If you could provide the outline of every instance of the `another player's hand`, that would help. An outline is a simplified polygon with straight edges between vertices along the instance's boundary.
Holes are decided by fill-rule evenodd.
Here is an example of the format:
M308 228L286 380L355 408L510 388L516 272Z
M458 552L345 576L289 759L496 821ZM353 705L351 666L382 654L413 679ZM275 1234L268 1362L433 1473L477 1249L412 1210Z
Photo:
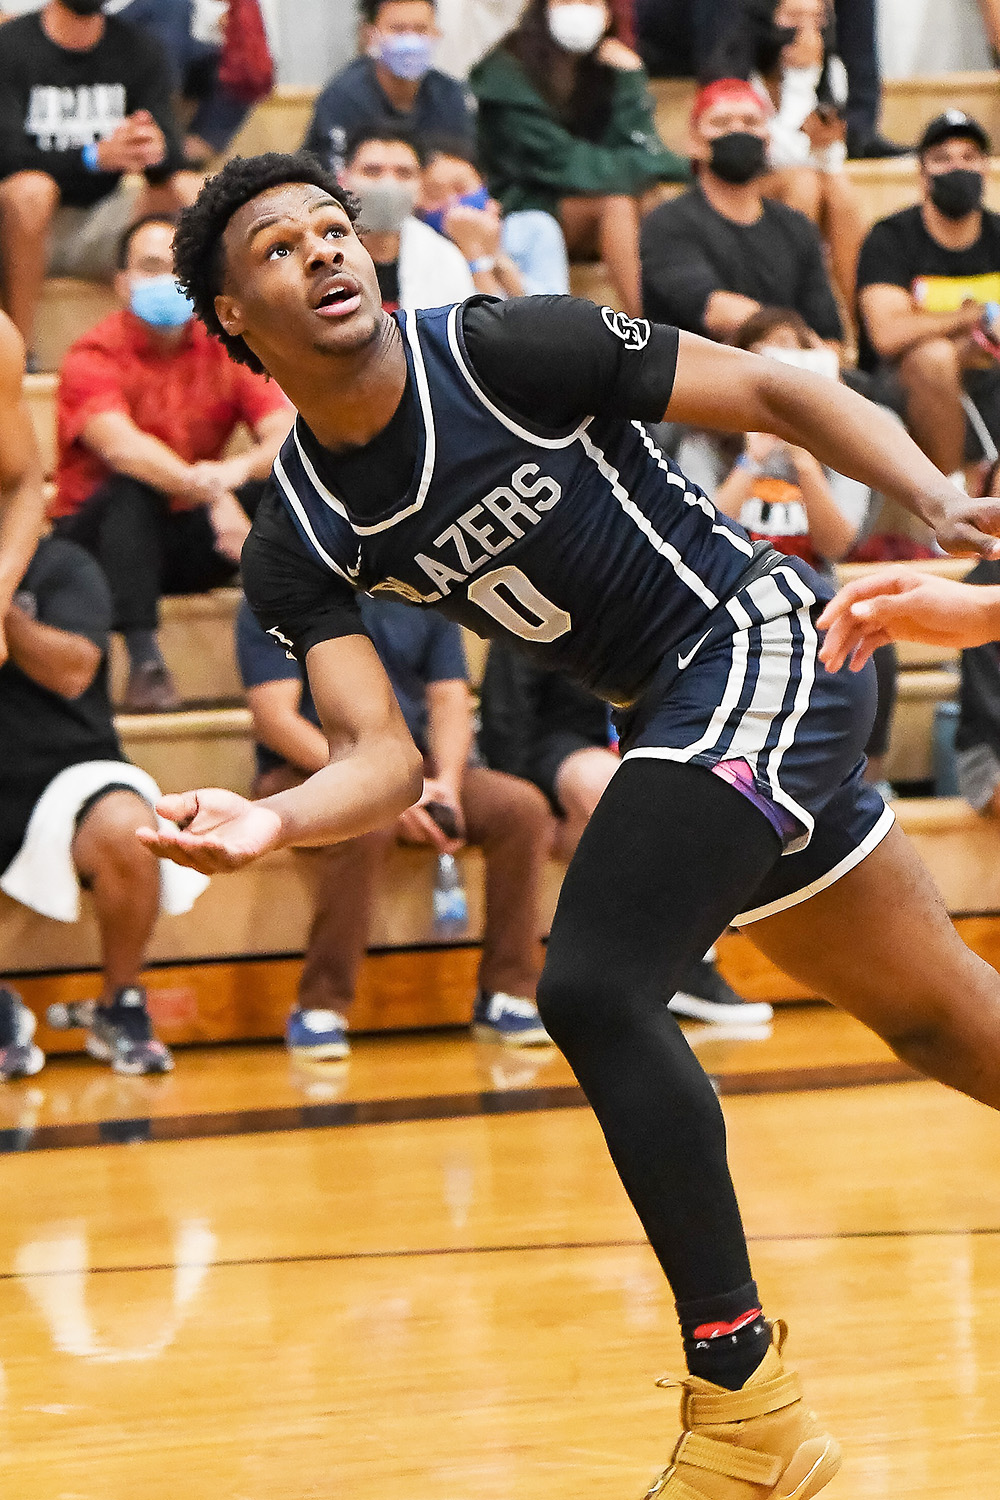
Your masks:
M155 854L209 874L231 871L249 863L280 844L282 827L280 815L265 802L253 802L227 790L213 788L163 797L155 808L159 814L177 825L177 832L143 828L138 830L138 838Z
M945 512L934 528L937 541L944 551L952 555L971 555L1000 560L1000 499L989 497L977 499L959 497Z
M849 659L852 670L860 671L878 646L894 641L911 641L957 648L978 645L1000 636L1000 614L996 590L925 574L904 565L889 566L849 584L829 603L818 621L820 629L827 632L819 655L829 671L837 671Z

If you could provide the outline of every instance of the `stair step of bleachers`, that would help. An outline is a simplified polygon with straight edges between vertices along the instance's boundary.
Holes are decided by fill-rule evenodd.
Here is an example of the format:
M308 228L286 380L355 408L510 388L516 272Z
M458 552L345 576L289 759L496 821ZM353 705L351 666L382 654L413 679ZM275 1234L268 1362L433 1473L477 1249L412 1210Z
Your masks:
M183 703L242 703L243 691L236 662L234 630L236 613L242 596L238 588L222 588L203 594L167 597L161 603L160 646ZM115 635L112 640L111 667L112 698L117 705L123 701L128 671L127 657L121 636Z
M47 477L53 473L56 460L56 395L58 378L55 372L25 374L23 385L23 393L31 418L43 465L44 472Z
M319 89L311 86L278 85L268 97L254 108L220 162L238 155L249 156L271 151L286 152L297 150L304 140Z
M123 749L128 758L152 775L163 792L180 792L196 787L215 786L227 788L248 796L254 773L254 760L250 713L244 708L186 710L163 714L119 714L116 723Z
M98 321L116 309L118 304L112 289L99 283L69 278L49 278L44 282L35 324L34 354L38 370L56 371L68 347Z

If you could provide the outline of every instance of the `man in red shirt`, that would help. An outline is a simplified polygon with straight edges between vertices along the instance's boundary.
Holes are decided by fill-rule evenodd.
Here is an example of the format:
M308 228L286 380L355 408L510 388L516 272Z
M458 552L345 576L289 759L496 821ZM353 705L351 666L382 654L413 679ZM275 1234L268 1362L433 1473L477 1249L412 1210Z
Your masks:
M124 634L131 662L125 707L135 712L175 708L178 699L157 642L158 605L161 594L201 592L229 581L236 572L243 540L273 460L290 426L292 411L277 385L233 362L219 343L208 336L172 277L173 222L156 216L136 222L123 237L116 289L124 308L101 321L68 350L59 376L56 493L51 512L57 532L83 544L101 562L112 589L115 628ZM237 456L222 458L232 433L243 422L251 429L256 442Z

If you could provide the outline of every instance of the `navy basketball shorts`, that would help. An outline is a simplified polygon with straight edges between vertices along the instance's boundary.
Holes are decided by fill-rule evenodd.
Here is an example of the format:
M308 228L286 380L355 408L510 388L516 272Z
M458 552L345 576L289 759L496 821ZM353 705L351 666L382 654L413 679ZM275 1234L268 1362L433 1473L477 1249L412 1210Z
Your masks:
M732 919L732 926L748 925L805 901L851 871L887 834L895 818L873 786L863 780L864 750L874 720L877 692L875 672L870 662L862 672L828 672L818 658L820 638L815 621L833 590L798 559L781 559L780 565L745 588L710 617L704 629L669 653L639 701L618 717L623 759L660 759L714 769L762 810L783 840L783 852L745 910Z

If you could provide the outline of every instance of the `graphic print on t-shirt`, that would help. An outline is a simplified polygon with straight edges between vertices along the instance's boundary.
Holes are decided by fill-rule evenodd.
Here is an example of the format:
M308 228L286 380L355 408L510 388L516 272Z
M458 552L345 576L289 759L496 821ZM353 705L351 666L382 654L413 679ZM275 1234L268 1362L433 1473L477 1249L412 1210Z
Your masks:
M33 137L38 148L44 151L63 151L83 147L110 136L126 116L126 89L121 83L97 83L65 87L38 85L32 86L25 126L25 133Z
M923 275L914 279L911 290L915 303L922 309L929 312L954 312L970 301L981 305L1000 300L1000 271L982 274L958 275Z

